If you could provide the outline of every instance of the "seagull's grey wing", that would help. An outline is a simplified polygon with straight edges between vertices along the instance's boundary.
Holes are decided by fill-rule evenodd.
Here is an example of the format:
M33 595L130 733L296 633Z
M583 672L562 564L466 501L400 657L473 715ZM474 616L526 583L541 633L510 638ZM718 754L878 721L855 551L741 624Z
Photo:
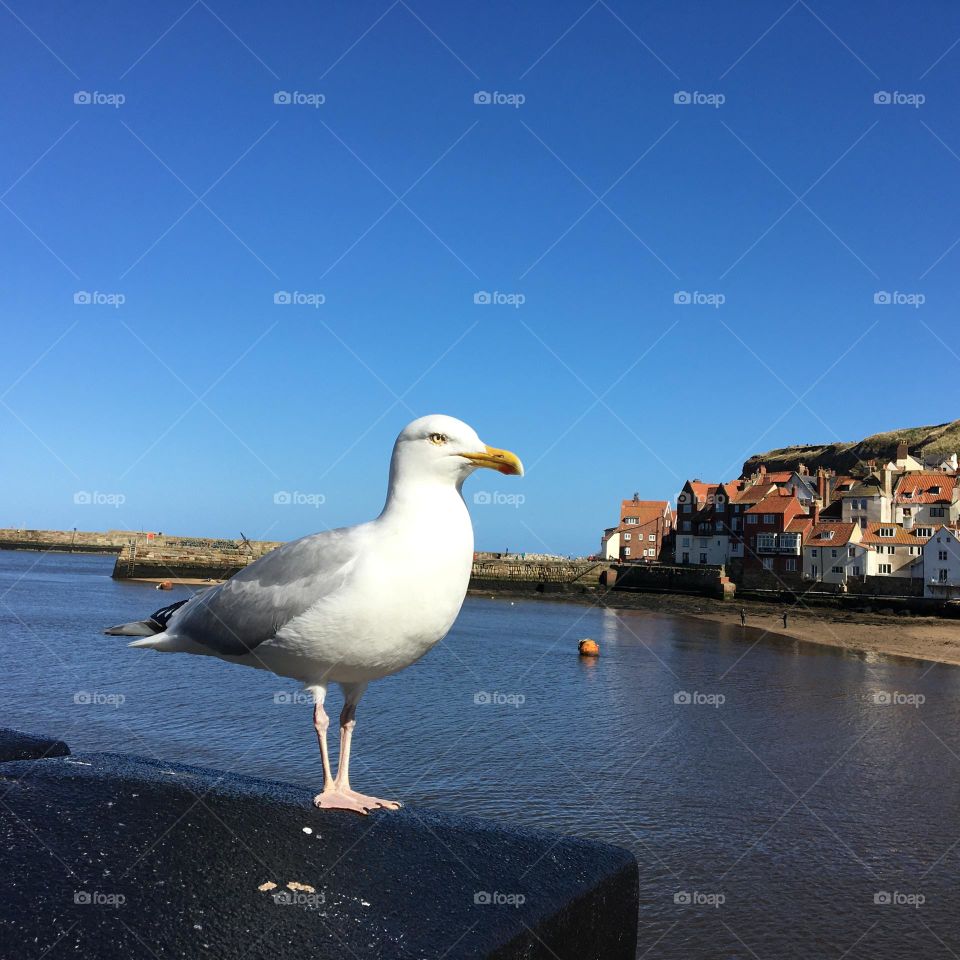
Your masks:
M222 584L196 596L175 612L167 626L167 634L188 638L224 656L239 656L250 652L324 596L337 590L348 576L364 543L367 525L343 528L309 536L277 548L246 567Z

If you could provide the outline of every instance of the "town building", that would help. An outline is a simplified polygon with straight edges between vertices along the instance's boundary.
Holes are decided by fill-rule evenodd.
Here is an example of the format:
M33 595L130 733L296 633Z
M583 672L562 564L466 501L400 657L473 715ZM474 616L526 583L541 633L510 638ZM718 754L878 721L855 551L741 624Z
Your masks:
M960 535L956 529L942 526L937 528L924 547L923 562L924 596L945 600L960 598Z
M674 515L669 503L663 500L641 500L636 493L632 499L621 501L619 522L617 526L606 529L602 538L600 555L607 560L631 561L635 560L652 561L659 559L664 547L664 541L670 538L674 524Z
M914 472L901 477L897 485L894 500L894 520L905 525L955 525L960 517L960 478L946 473Z
M797 498L783 490L776 490L748 508L744 515L744 570L763 569L780 574L800 574L802 567L802 547L814 521L806 512Z
M822 521L814 524L803 546L803 574L805 579L832 584L846 584L851 578L862 579L866 576L868 547L861 545L862 529L859 523L850 522Z
M891 523L870 523L861 533L860 543L868 549L866 575L915 579L923 577L923 547L933 534L933 528L920 526L908 529L901 524Z

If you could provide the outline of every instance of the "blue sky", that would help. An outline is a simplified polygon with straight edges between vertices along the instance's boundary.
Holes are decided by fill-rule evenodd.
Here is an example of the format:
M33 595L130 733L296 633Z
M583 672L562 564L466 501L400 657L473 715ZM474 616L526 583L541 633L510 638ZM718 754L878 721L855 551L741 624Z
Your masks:
M0 360L1 526L158 529L170 532L282 539L375 516L382 504L390 444L408 419L435 411L466 418L488 442L516 450L529 466L524 480L478 474L465 492L523 494L524 502L473 506L478 547L589 553L622 497L673 498L685 478L730 479L750 453L793 442L829 441L956 418L960 174L960 9L953 4L811 3L438 2L250 3L11 2L0 8L3 150L0 154L0 301L5 333ZM302 494L299 503L275 504L277 491ZM298 303L274 303L279 291L300 294Z

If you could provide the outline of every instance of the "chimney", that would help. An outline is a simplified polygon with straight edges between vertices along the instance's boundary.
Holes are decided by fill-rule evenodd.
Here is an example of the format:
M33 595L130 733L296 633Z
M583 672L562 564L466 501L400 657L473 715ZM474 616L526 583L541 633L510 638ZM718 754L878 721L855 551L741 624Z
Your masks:
M820 507L818 503L814 500L812 507L812 521L815 526L820 520Z
M889 467L885 467L882 471L882 476L883 494L889 501L892 497L892 485L893 471Z
M897 445L896 454L896 461L903 461L907 459L908 455L908 446L906 440L900 440Z
M809 471L806 465L802 462L798 464L797 472L801 476L809 476Z
M830 499L830 493L827 481L827 474L825 468L821 467L817 471L817 486L818 496L820 503L823 508L829 507Z

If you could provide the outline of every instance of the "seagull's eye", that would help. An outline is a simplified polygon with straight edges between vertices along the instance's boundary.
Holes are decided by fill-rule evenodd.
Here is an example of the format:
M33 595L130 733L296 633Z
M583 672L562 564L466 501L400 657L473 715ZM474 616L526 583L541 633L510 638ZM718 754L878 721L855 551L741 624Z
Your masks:
M441 433L430 433L427 439L432 443L436 445L441 445L447 443L448 439L447 436Z

